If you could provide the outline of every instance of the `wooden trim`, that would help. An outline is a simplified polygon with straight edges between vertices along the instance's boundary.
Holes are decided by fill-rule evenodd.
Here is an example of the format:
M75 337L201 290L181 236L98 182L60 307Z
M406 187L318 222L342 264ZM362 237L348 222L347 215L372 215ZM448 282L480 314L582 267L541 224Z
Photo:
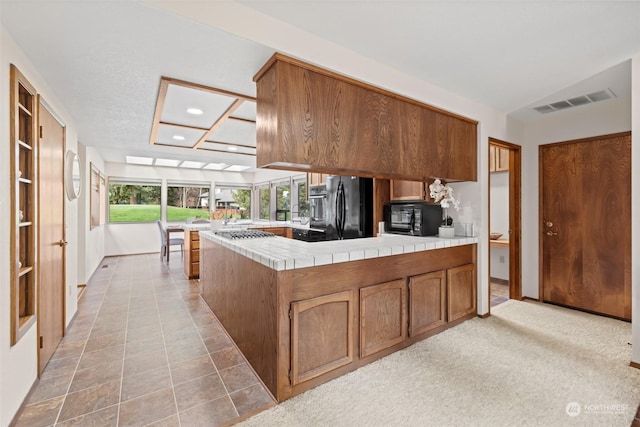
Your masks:
M244 145L235 143L223 142L211 140L207 140L204 142L210 143L236 147L241 148L254 149L255 151L256 147L254 146Z
M256 124L256 120L244 118L232 116L228 117L229 120L233 120L250 123L252 124Z
M640 363L635 362L631 361L630 362L629 366L634 367L632 368L640 369Z
M188 125L176 123L161 121L157 123L159 124L157 125L164 125L177 127L187 129L189 129L201 131L208 131L209 129L210 128L203 127L199 127Z
M399 94L381 88L330 70L303 61L280 53L276 52L261 68L253 77L253 81L256 82L278 61L285 62L341 81L373 92L415 105L465 121L472 124L477 125L478 121L447 111Z
M167 96L169 82L162 77L161 77L156 106L152 123L152 127L149 144L153 145L156 143L156 139L161 116L164 108L164 104L166 100L166 94Z
M202 151L217 152L229 154L238 155L252 156L254 157L257 155L254 153L247 153L235 152L231 152L227 150L223 150L206 148L200 148L198 149Z
M160 80L168 83L166 84L171 84L175 85L199 90L209 92L214 94L226 96L240 99L244 101L250 101L255 102L256 98L251 96L235 92L217 88L201 84L178 79L164 76L162 76Z
M241 106L244 101L243 99L236 99L225 111L218 119L213 125L200 139L192 148L194 149L198 149L200 145L204 143L208 137L216 131L224 122L229 116Z
M509 284L509 280L502 279L493 277L490 277L490 281L499 284L503 285L507 285Z
M492 146L509 149L509 224L510 228L508 244L509 252L509 297L512 299L522 300L522 261L521 257L522 249L522 224L521 165L521 146L516 144L490 137L488 147L489 153ZM500 246L497 242L489 239L489 252L491 246ZM489 196L488 210L488 217L490 222L491 214L490 198ZM488 294L488 300L490 303L491 298L489 285ZM489 172L489 194L490 196L490 186L491 172ZM489 265L489 284L491 280ZM489 315L491 310L489 302ZM489 229L486 233L490 233Z

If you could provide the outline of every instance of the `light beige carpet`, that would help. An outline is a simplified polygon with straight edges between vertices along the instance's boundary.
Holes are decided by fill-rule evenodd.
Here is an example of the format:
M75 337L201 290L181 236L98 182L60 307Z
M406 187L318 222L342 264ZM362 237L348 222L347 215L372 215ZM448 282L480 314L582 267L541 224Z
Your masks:
M629 367L631 330L629 323L535 302L521 302L510 300L492 309L492 316L486 319L476 318L284 402L245 421L242 426L563 426L614 426L629 427L640 401L640 370Z

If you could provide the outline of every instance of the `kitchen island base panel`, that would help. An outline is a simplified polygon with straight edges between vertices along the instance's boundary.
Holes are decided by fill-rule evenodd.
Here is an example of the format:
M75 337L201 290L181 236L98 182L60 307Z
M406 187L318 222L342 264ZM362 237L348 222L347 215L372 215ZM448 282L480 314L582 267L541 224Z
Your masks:
M468 304L475 296L476 281L475 276L476 248L475 244L289 270L277 271L206 238L201 240L201 290L203 297L249 362L278 401L282 401L440 332L475 316L475 300L472 311ZM441 320L448 308L446 292L428 292L426 297L416 294L412 301L410 284L412 277L434 272L445 278L450 270L452 279L460 282L453 285L456 312L449 322ZM417 310L425 310L424 306L409 308L409 304L433 304L434 308L426 307L427 314L416 316ZM412 330L411 310L420 321ZM380 295L387 295L394 300L387 302ZM432 315L428 314L429 310L437 311ZM463 265L463 270L453 270Z

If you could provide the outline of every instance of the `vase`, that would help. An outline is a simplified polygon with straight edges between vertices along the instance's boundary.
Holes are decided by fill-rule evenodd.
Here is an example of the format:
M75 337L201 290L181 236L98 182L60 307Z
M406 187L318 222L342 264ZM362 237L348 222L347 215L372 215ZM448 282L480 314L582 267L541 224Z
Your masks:
M440 238L453 238L455 234L453 226L440 226L439 228L439 232L438 234Z

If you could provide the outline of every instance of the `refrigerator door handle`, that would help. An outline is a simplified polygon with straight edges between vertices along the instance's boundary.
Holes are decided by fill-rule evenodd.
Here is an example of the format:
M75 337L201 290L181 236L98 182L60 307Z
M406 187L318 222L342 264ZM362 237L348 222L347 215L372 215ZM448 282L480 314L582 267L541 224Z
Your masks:
M345 201L344 186L341 180L338 184L336 194L336 211L335 222L336 230L338 235L338 239L343 239L344 228L345 218Z

